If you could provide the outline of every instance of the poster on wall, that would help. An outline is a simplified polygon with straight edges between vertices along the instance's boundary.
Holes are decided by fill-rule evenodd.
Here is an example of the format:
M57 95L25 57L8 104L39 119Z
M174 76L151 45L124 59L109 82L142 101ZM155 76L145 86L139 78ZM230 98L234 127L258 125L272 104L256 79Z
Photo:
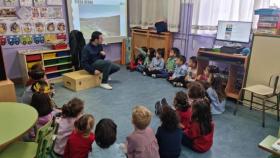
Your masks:
M6 7L4 8L0 8L0 18L3 18L1 19L6 18L16 18L17 16L16 12L16 8Z
M46 5L46 1L44 0L34 0L33 3L34 1L34 6L38 6L36 7L41 6L45 6Z
M4 0L4 2L5 6L14 7L18 6L19 5L18 1L19 2L18 0Z
M8 32L9 30L8 34L11 35L19 35L21 33L20 24L18 21L10 21L10 23L8 25Z
M47 0L47 5L62 5L62 0Z
M48 10L48 18L51 19L62 19L63 18L62 9L61 7L49 7Z
M47 22L46 23L46 32L49 33L56 33L56 26L55 28L56 25L54 21L49 21Z
M0 21L0 35L6 35L8 31L7 23L4 21Z
M32 19L36 19L40 17L40 9L37 7L33 7L32 10Z
M57 20L56 25L57 23L56 28L57 32L60 33L65 33L66 31L66 29L65 20Z
M32 5L32 0L19 0L20 4L20 6L27 6L31 7Z
M34 25L35 33L40 34L45 33L45 23L42 21L34 21Z
M17 10L17 16L21 19L27 20L31 18L32 16L32 9L29 7L21 7L21 8Z
M22 34L32 34L33 32L33 23L32 23L29 21L22 21L21 24L21 28Z
M40 18L44 19L48 18L48 8L46 7L41 7L40 10Z

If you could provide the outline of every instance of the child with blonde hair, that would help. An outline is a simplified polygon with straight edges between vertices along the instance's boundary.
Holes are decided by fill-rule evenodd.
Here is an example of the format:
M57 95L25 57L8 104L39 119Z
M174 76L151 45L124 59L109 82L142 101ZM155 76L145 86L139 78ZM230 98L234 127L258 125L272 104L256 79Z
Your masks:
M134 126L134 130L127 138L126 149L127 147L127 154L128 158L160 158L159 153L159 148L158 143L153 130L149 127L148 127L151 121L152 115L152 114L146 107L142 106L137 106L133 109L132 114L132 123Z

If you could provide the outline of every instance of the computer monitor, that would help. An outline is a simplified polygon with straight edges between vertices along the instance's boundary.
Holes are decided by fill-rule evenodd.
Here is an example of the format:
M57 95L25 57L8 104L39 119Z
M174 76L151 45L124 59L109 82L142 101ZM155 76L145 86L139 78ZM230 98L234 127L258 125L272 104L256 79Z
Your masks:
M219 40L235 42L245 43L249 43L250 39L251 32L252 28L252 23L250 22L232 21L219 21L218 24L218 29L216 39Z

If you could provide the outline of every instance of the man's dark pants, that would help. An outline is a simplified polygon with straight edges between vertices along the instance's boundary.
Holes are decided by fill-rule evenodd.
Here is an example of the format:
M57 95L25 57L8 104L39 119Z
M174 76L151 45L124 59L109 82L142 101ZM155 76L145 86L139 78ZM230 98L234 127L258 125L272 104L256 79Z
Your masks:
M102 83L108 83L108 79L110 75L120 70L120 67L119 66L115 64L110 61L99 59L100 60L96 60L92 65L95 69L100 71L104 74L103 75Z

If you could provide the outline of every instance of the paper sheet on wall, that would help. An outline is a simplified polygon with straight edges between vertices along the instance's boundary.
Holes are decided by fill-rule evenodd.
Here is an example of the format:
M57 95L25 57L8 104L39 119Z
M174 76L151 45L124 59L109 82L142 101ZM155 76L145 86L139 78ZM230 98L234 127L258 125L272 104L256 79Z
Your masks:
M50 21L46 21L46 26L45 24L46 32L49 33L56 33L56 23L52 20L48 20Z
M58 33L65 33L66 31L66 29L65 20L63 19L59 20L56 20L56 29Z
M41 7L40 10L40 18L44 19L48 18L48 8L46 7Z
M48 7L48 18L51 19L62 19L63 18L62 9L61 7Z
M0 35L7 35L8 29L7 23L5 21L1 20L0 21Z
M5 6L16 7L14 6L19 6L19 1L17 0L4 0L4 1Z
M33 22L27 21L22 21L21 24L21 30L22 34L33 34L34 32Z
M45 6L46 5L46 1L44 0L34 0L34 6L38 6L36 7L41 6Z
M20 0L19 3L20 1L20 6L32 6L32 0Z
M3 7L5 8L0 8L0 18L4 19L9 18L17 18L16 9L17 8L9 7Z
M8 34L11 35L17 35L21 34L21 30L19 21L17 20L12 20L6 23L8 23Z
M62 5L62 0L47 0L47 5Z
M29 7L21 7L21 8L17 10L17 15L20 19L29 20L32 16L32 9Z
M34 29L35 33L40 34L45 33L45 22L41 20L37 20L35 21L34 22L34 27L35 31Z
M37 7L33 7L32 10L32 18L34 19L38 19L40 16L40 9Z

